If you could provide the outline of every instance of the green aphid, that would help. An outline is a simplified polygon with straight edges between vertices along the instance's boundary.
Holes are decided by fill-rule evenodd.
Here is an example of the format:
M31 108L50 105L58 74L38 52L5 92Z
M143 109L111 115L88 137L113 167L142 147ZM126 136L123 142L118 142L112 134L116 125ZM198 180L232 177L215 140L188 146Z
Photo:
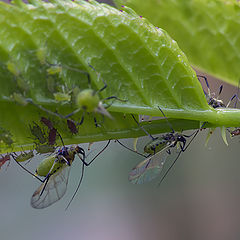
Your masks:
M60 74L62 71L62 67L58 65L54 65L50 66L47 70L47 74L49 75L53 75Z
M29 127L31 133L38 142L38 144L43 144L47 142L48 140L48 139L43 129L35 122L34 121L32 127L30 124Z
M21 75L21 71L20 71L15 63L11 61L8 61L7 64L7 68L9 71L10 72L16 77L17 86L23 91L27 92L28 91L30 87L28 83L25 81Z
M38 154L53 153L55 151L56 147L52 146L54 145L44 144L37 144L35 150L36 150Z
M7 68L14 76L19 77L21 73L19 69L17 67L15 63L11 61L8 61L7 64Z
M148 182L154 179L159 176L163 168L165 162L167 158L170 154L170 149L173 148L179 144L180 148L180 153L185 151L186 147L186 138L187 136L180 133L173 133L169 133L165 134L160 137L154 139L143 148L145 152L151 155L141 162L135 167L132 170L129 174L129 182L136 184L140 184Z
M43 176L44 178L48 174L52 175L53 174L60 168L61 168L67 165L70 166L74 160L75 155L77 154L79 150L78 151L79 148L84 151L83 149L78 146L71 146L70 148L65 146L61 148L55 153L55 154L45 158L41 162L38 166L36 170L36 174L39 176Z
M84 163L85 156L85 152L81 147L77 146L71 146L70 148L64 147L60 148L55 154L44 159L42 161L39 165L36 170L36 175L38 176L45 177L40 186L33 194L31 200L31 207L39 209L45 208L51 205L62 198L66 191L69 177L70 167L75 158L76 153ZM82 156L81 158L80 153Z
M33 104L42 110L48 113L61 118L64 119L68 119L80 111L83 110L83 114L81 119L80 122L76 123L76 125L81 125L83 122L85 113L98 113L102 115L107 117L112 118L111 114L105 109L111 106L114 100L118 100L122 102L126 102L128 100L122 100L115 96L111 96L103 99L100 99L99 93L106 89L107 88L107 84L102 80L104 84L102 88L98 90L94 90L90 88L91 83L90 75L87 73L83 71L76 69L70 67L64 66L66 69L76 71L84 74L87 75L88 80L89 88L77 92L78 88L74 91L72 95L77 109L75 110L71 113L65 116L55 112L53 112L43 107L32 102L32 104ZM111 103L107 105L102 102L104 102L108 100L112 100L112 102ZM96 117L94 117L95 126L97 127L99 126L97 123ZM59 100L63 99L63 94L62 97L59 93ZM89 66L95 71L96 71L94 67L90 65ZM100 79L100 75L101 74L97 73L98 78ZM68 99L70 96L64 96Z
M29 92L30 87L28 83L21 77L17 77L17 79L16 79L18 87L23 91L27 92L28 90Z
M76 98L76 104L78 107L83 109L88 112L93 112L98 108L100 103L100 99L99 95L96 94L94 90L90 89L85 89L78 93L78 94Z
M168 144L171 137L172 136L166 137L168 136L164 135L162 136L161 136L157 138L152 139L149 143L145 145L144 150L144 152L149 154L153 155L158 152L164 149Z
M3 143L9 146L11 146L13 143L12 135L9 130L5 129L1 127L0 128L0 143Z
M39 49L38 47L36 54L37 58L40 62L42 65L46 64L46 62L47 48L45 47L40 47Z
M56 156L54 153L54 155L47 157L41 161L41 162L38 166L36 170L36 174L39 176L43 176L44 177L49 173L51 175L53 174L61 168L66 166L66 161L61 158L63 157L59 156ZM52 168L53 164L55 166ZM51 168L51 173L50 171ZM57 162L56 160L57 158Z
M14 101L19 104L23 106L26 106L29 102L25 99L27 98L23 97L23 95L19 93L13 93L11 96L11 97L13 100Z
M53 93L54 97L54 99L58 102L70 102L71 100L71 95L67 94L69 93L55 92L57 93Z
M172 130L170 133L164 134L159 137L154 137L145 130L138 122L132 114L134 120L135 120L138 125L152 140L144 146L144 152L150 154L146 158L130 171L129 176L129 182L136 184L140 184L148 182L154 179L159 176L162 171L164 165L166 160L174 150L176 152L177 156L172 164L166 172L161 178L160 183L161 183L180 155L183 152L188 148L189 144L186 146L186 138L193 136L190 142L193 140L199 131L198 130L190 136L175 132L173 128L169 125ZM168 119L166 117L160 108L159 109L163 115L166 120ZM177 153L177 146L181 150Z
M34 153L33 150L28 151L30 152L26 152L24 151L19 154L15 153L16 152L11 153L11 155L14 159L16 162L24 162L28 160L29 160L34 157Z

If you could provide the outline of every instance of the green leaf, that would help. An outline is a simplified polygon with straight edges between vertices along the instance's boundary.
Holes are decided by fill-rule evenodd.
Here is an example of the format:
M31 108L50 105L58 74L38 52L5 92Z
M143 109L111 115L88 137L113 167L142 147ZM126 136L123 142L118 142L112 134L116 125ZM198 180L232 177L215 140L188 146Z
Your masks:
M1 138L8 130L14 142L11 152L22 146L29 149L34 141L30 133L29 126L34 121L38 123L41 116L50 117L63 137L65 144L88 142L111 139L136 137L145 135L128 114L141 114L163 117L158 107L162 109L172 124L175 130L198 129L201 122L208 121L210 126L237 126L240 119L240 112L235 109L225 109L215 110L208 106L201 86L185 55L164 30L155 27L145 19L140 17L131 9L125 7L123 12L104 4L99 4L94 1L89 2L81 1L54 1L47 3L35 0L33 4L25 4L18 0L14 6L0 2L0 91L0 124L2 132L0 130L1 152L8 151L9 147ZM103 80L108 84L107 88L101 92L101 98L112 96L128 100L124 102L115 101L109 110L115 119L105 118L102 127L95 128L92 114L86 115L84 122L79 128L79 134L73 137L69 131L65 120L51 116L31 104L25 104L24 98L20 101L22 105L14 102L12 97L21 94L25 97L33 99L34 103L38 104L52 111L56 111L62 114L67 114L76 109L75 103L62 104L54 102L54 93L49 80L59 87L64 86L70 90L77 86L81 90L88 88L88 80L85 74L78 71L85 71L90 74L92 88L96 90L103 87ZM146 129L153 133L167 132L171 130L166 120L162 119L151 124L145 123ZM49 63L63 67L58 75L48 76ZM79 121L82 115L82 111L74 115L73 119ZM102 122L102 115L96 114L97 120ZM89 66L95 67L96 72Z
M233 0L224 1L220 0L149 0L115 0L119 7L123 4L133 8L137 12L150 20L156 25L166 30L178 43L180 47L186 54L193 65L200 70L213 75L229 83L237 86L240 78L239 72L240 50L240 38L239 34L240 24L240 5L239 1Z

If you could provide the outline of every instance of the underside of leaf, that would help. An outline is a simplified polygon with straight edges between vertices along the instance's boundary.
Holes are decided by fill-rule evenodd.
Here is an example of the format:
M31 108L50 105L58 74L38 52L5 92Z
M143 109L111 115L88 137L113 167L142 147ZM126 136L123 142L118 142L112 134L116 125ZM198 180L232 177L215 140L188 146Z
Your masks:
M229 109L217 111L208 106L201 86L185 55L179 48L176 42L163 30L155 27L145 19L139 16L132 10L126 7L121 11L104 4L99 4L94 1L54 1L47 3L40 1L30 1L34 4L25 4L19 0L13 5L0 2L0 112L0 127L11 134L15 147L34 143L29 133L29 125L39 121L41 117L50 117L63 137L65 144L88 142L118 138L133 137L144 135L128 113L158 116L163 116L158 107L170 118L185 119L181 124L180 130L200 127L199 122L207 121L211 124L219 126L224 125L236 126L240 119L239 111ZM61 103L54 100L54 94L58 91L71 91L76 88L83 90L89 87L87 72L91 80L91 88L97 91L107 84L107 88L99 93L101 99L114 96L125 101L114 101L108 110L114 119L107 118L97 113L85 114L84 122L79 128L79 132L74 138L67 128L66 121L48 114L35 105L42 106L47 109L65 115L77 109L74 101ZM49 66L61 67L61 71L49 76ZM82 109L71 118L75 121L79 121L83 113ZM94 115L101 124L101 127L94 127ZM160 128L159 132L169 131L168 125L163 123L164 128ZM14 96L23 96L23 101L14 102ZM31 99L36 105L23 103L26 98ZM9 147L3 142L1 147L5 149ZM51 88L51 83L59 88ZM194 124L188 125L189 121Z

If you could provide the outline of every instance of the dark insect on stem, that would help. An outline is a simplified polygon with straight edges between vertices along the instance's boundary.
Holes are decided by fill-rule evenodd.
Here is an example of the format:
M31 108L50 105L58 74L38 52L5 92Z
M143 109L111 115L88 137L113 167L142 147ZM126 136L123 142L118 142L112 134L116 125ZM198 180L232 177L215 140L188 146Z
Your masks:
M40 122L44 124L51 130L53 127L53 126L52 122L48 119L44 117L41 117Z
M56 141L57 129L56 128L52 128L52 130L51 128L49 132L48 141L49 145L54 145Z
M47 138L45 133L43 129L42 131L42 128L35 122L34 121L32 127L30 124L29 127L30 131L33 136L34 136L36 140L38 140L40 144L43 144L47 142Z
M78 132L78 130L74 121L70 119L68 119L67 122L68 127L72 134L77 134Z

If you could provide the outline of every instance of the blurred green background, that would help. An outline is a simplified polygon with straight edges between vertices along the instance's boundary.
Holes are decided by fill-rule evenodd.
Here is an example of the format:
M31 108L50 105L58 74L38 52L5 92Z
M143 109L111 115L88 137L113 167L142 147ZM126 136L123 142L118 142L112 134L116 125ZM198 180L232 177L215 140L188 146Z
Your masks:
M229 146L225 145L220 135L219 130L215 132L209 142L208 147L204 147L207 131L205 130L199 134L186 152L182 154L175 166L160 187L157 186L158 181L148 184L136 186L128 182L128 173L142 158L113 142L109 147L91 166L86 169L84 180L76 197L67 211L64 210L74 191L80 177L81 165L78 159L73 163L70 176L68 189L63 199L48 208L41 210L32 209L30 205L30 199L33 193L40 184L12 162L7 170L3 168L0 171L1 195L0 200L0 239L37 240L48 239L55 240L70 239L93 240L153 240L157 239L172 240L178 239L213 240L240 239L239 223L240 219L239 207L240 197L239 185L240 181L240 171L239 154L240 138L229 139ZM226 103L238 89L224 84L222 97ZM209 80L212 92L218 92L220 83L214 80ZM89 158L96 154L105 143L95 143L92 147L93 153ZM143 146L149 139L145 137L139 141L138 148L140 152ZM33 159L29 166L35 167L41 159ZM125 140L125 144L132 147L132 140Z

